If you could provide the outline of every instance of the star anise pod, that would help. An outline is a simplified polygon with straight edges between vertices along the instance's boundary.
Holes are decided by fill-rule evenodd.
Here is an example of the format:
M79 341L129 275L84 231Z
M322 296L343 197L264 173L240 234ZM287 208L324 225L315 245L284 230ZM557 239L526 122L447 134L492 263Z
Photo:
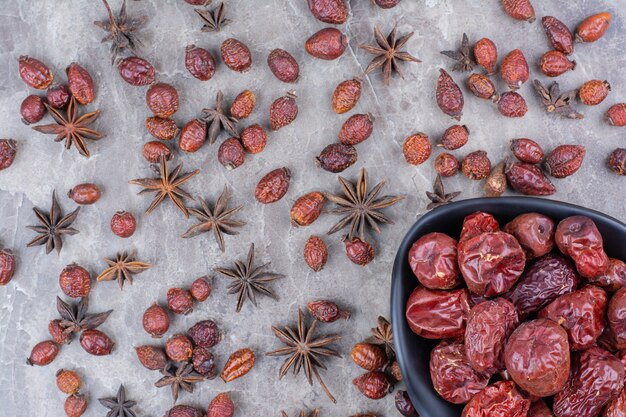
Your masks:
M392 328L391 323L387 319L380 315L377 320L377 327L371 329L372 336L366 339L366 342L384 347L387 357L390 362L395 358L395 348L394 344Z
M338 178L342 188L343 196L325 193L325 198L339 206L327 212L334 214L343 215L345 216L326 233L330 234L335 233L350 224L350 230L348 236L350 240L357 234L361 239L365 239L365 227L369 225L375 232L381 232L378 223L393 224L393 221L379 211L382 209L391 206L404 199L404 196L386 196L376 199L386 182L384 181L379 182L372 190L368 191L367 182L367 172L365 168L361 168L356 187L346 179L340 176Z
M231 22L231 20L226 18L224 8L225 8L224 3L220 3L220 5L216 7L211 10L201 9L194 9L202 21L204 25L200 28L202 32L219 32L222 28L224 26Z
M60 325L65 329L66 334L75 333L88 329L94 329L106 321L113 310L109 310L101 313L93 314L88 314L89 301L89 297L84 297L76 304L70 305L57 296L57 300L56 307L61 319Z
M453 71L472 71L474 67L474 63L471 56L469 41L467 36L464 32L461 47L456 51L441 51L441 55L442 54L457 61L453 67Z
M59 254L63 245L62 237L65 235L74 235L80 232L74 228L70 227L77 217L80 207L78 207L72 212L64 216L58 203L55 192L53 190L51 207L49 213L45 213L41 209L34 207L33 209L41 225L26 227L40 234L26 245L30 247L46 244L46 254L49 254L55 248Z
M122 0L122 5L116 19L107 0L102 0L106 8L108 15L108 20L102 21L95 21L93 24L110 33L102 39L102 42L111 42L111 46L112 64L116 61L117 55L127 49L131 51L133 54L137 54L137 46L142 45L141 41L136 37L135 32L147 22L149 16L143 16L137 19L129 19L126 10L126 0Z
M136 405L136 401L131 400L127 400L124 386L120 384L116 397L106 398L102 398L98 399L101 405L102 405L110 410L105 417L136 417L135 412L131 409Z
M223 108L223 94L221 90L217 92L215 108L211 109L207 108L203 108L201 119L208 124L208 129L207 136L210 144L214 143L222 130L226 131L235 137L239 137L236 127L239 120L231 116L227 116Z
M125 253L118 253L115 260L104 258L104 260L109 266L97 277L97 281L108 281L117 280L117 281L121 290L126 280L132 286L132 276L150 268L152 265L144 262L136 261L134 254L129 254Z
M565 93L561 94L559 86L557 82L553 82L551 86L547 89L539 80L534 80L534 86L537 93L541 98L546 110L546 112L559 114L562 118L579 119L583 119L584 115L576 111L571 105L574 101L577 93L576 90L572 90Z
M320 413L320 410L316 408L309 414L309 417L319 417ZM301 410L298 416L301 417L306 417L306 413L305 410ZM289 417L289 416L285 411L281 411L281 413L282 417Z
M458 191L450 193L446 193L441 176L438 174L434 182L433 187L433 191L426 191L426 194L431 201L427 206L427 210L431 210L440 206L446 205L452 201L462 193Z
M192 215L200 222L187 230L181 237L188 238L196 236L202 233L212 231L221 251L225 252L224 234L233 235L238 235L239 233L236 228L241 227L247 223L231 218L244 207L242 205L228 209L228 202L231 196L227 186L225 186L213 209L209 205L205 200L199 199L202 209L188 208Z
M405 78L399 65L400 61L415 62L417 63L422 62L407 52L401 50L412 36L414 32L405 35L397 39L397 25L386 38L377 25L374 31L376 42L378 46L368 45L359 45L360 48L375 56L368 66L365 71L366 75L380 67L384 75L384 84L388 85L393 71L395 71L401 78Z
M180 389L182 389L189 393L193 393L194 388L194 384L203 381L203 377L193 372L193 366L189 363L182 364L177 368L171 366L160 371L164 376L154 384L159 388L167 386L170 386L172 395L175 403L177 401ZM174 371L171 370L173 367Z
M155 178L148 178L136 179L129 181L130 184L139 185L145 188L137 194L151 193L152 192L156 194L151 204L146 211L146 214L150 214L166 197L170 199L186 217L189 217L188 209L184 206L183 199L186 198L193 199L191 195L183 189L179 187L201 171L197 170L181 174L182 164L179 165L170 172L167 165L167 161L163 153L160 158L159 173L161 177Z
M33 126L32 128L40 133L57 135L53 141L58 142L65 140L65 148L68 149L74 144L82 156L90 157L90 153L86 144L86 139L94 140L98 140L104 137L105 135L88 127L98 119L100 114L99 110L79 116L77 102L72 96L64 116L62 109L61 111L45 103L46 107L56 122L52 124Z
M341 336L335 335L331 335L316 337L315 332L318 322L314 320L309 328L306 324L303 312L299 308L297 330L287 327L282 330L272 325L272 329L277 338L287 346L267 353L265 354L269 356L290 356L284 360L279 372L279 379L281 379L286 375L290 368L293 368L293 374L297 375L300 371L302 367L309 383L312 386L314 375L330 399L335 403L337 402L323 381L319 373L318 368L327 369L322 359L330 356L341 357L339 353L327 347L328 345L341 339Z

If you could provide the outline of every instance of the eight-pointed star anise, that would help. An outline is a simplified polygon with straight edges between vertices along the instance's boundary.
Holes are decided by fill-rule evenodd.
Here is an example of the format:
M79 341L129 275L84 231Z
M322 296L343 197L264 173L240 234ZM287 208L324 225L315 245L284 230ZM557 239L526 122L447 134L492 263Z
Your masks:
M136 417L135 412L131 409L136 405L136 401L131 400L127 400L124 386L120 384L116 397L106 398L102 398L98 399L101 405L102 405L110 410L105 417Z
M126 280L132 286L132 276L150 268L152 265L144 262L136 261L134 254L129 254L125 253L118 253L115 260L104 258L104 260L109 266L97 277L97 281L108 281L117 280L117 281L121 290Z
M99 110L79 116L77 103L74 97L71 97L65 116L62 111L54 108L46 103L45 106L57 123L34 126L32 128L40 133L57 135L53 141L58 142L65 140L65 148L68 149L74 144L82 156L90 157L90 153L86 144L86 139L93 140L98 140L104 137L105 135L88 127L98 119L100 114Z
M452 71L471 71L474 67L474 63L472 59L470 50L469 41L467 35L463 33L461 48L457 51L443 51L440 53L456 61Z
M287 346L267 353L265 354L269 356L283 356L290 355L283 363L279 372L279 379L282 379L291 368L293 368L293 374L297 375L303 367L308 383L312 385L314 375L330 399L336 404L336 400L332 395L319 374L318 368L327 369L322 359L330 356L341 357L339 353L327 347L330 344L341 339L341 336L333 335L315 337L315 331L318 323L315 319L309 328L306 324L303 312L299 309L297 331L288 326L283 329L272 326L272 329L277 338Z
M457 197L462 193L458 191L450 193L446 193L441 176L442 175L438 174L434 182L433 187L433 191L426 191L427 197L432 201L427 206L427 211L447 204L453 201Z
M129 19L126 10L126 0L122 0L122 4L117 19L114 15L107 0L102 0L107 10L108 16L108 20L102 21L95 21L93 24L110 33L102 39L102 42L111 42L112 65L115 62L117 55L126 49L130 50L133 54L137 54L137 46L142 45L141 41L137 38L134 32L143 26L148 21L148 16L143 16L137 19Z
M316 408L309 414L309 417L319 417L320 414L320 410ZM299 417L306 417L306 413L305 410L301 410L298 416ZM289 417L289 416L285 411L281 411L281 413L282 417Z
M534 86L537 93L541 98L546 110L546 112L559 114L562 118L579 119L583 119L584 115L576 111L571 105L574 101L577 93L576 90L572 90L565 93L561 94L559 86L557 82L555 82L547 89L539 80L534 80Z
M233 219L231 218L244 207L242 205L228 209L228 202L230 198L230 192L226 185L212 210L209 205L205 200L199 199L202 209L189 208L190 213L200 222L187 230L181 237L188 238L196 236L202 233L212 231L221 251L225 252L224 234L233 235L237 235L240 233L235 229L246 224L245 222Z
M269 263L258 266L254 266L254 244L251 244L248 254L247 259L245 263L239 260L235 261L234 268L230 269L224 268L216 268L214 271L233 281L228 286L228 294L238 294L238 298L236 308L236 312L240 312L242 306L247 298L256 306L256 293L268 296L277 300L276 294L268 287L269 283L277 279L284 278L284 275L264 271Z
M224 26L231 22L231 20L226 18L224 9L225 9L224 2L219 5L211 10L201 9L194 9L202 21L203 25L201 29L202 32L219 32L222 28Z
M394 341L391 323L387 319L380 315L377 320L377 327L371 329L372 336L366 339L366 343L369 343L382 346L385 349L387 358L391 362L395 357L395 350Z
M384 84L388 86L391 76L394 71L403 79L403 74L398 61L414 62L418 63L422 61L414 57L407 52L401 50L412 36L414 32L405 35L397 39L397 27L394 28L386 38L377 25L374 31L376 42L379 46L367 45L359 45L360 48L375 56L366 69L364 74L366 75L380 67L384 75Z
M130 184L139 185L145 188L137 194L151 193L156 193L156 194L151 204L146 211L146 214L150 214L166 197L170 199L186 217L189 217L188 210L183 202L183 198L193 199L191 195L180 187L184 183L200 172L200 170L195 170L191 172L181 174L182 164L178 165L173 171L169 172L166 157L162 154L160 157L159 171L160 177L156 178L148 178L136 179L129 181Z
M381 232L378 223L393 224L393 221L379 211L382 209L391 206L404 199L404 196L386 196L376 199L386 182L384 181L379 182L372 190L368 191L367 182L367 172L365 168L361 168L356 187L346 179L340 176L338 178L342 188L343 196L337 195L325 194L326 198L338 206L327 212L334 214L343 215L345 216L326 233L330 234L335 233L350 224L350 230L348 236L350 240L358 234L361 239L365 239L365 229L367 225L377 232Z
M160 371L164 376L154 384L159 388L167 386L170 386L172 395L175 403L177 401L180 389L187 391L189 393L193 393L194 388L194 384L203 381L203 377L193 372L193 365L188 363L178 365L178 369L172 366ZM174 368L174 371L170 370Z
M217 92L215 108L203 108L200 119L207 123L208 127L208 131L207 136L210 144L214 143L222 130L226 130L230 134L235 137L239 137L236 127L239 120L231 116L227 116L223 108L223 100L224 100L222 91L221 90Z
M61 318L60 326L63 327L66 334L76 333L88 329L94 329L106 321L106 320L113 310L109 310L101 313L93 314L88 314L89 301L89 297L84 297L76 304L70 305L57 296L56 308Z
M26 245L30 247L46 244L46 253L48 254L55 248L59 254L63 245L62 237L65 235L73 235L80 232L74 228L70 227L77 217L80 207L78 207L72 212L64 216L58 203L55 192L53 190L51 207L49 213L45 213L41 209L34 207L33 209L41 225L26 227L40 234Z

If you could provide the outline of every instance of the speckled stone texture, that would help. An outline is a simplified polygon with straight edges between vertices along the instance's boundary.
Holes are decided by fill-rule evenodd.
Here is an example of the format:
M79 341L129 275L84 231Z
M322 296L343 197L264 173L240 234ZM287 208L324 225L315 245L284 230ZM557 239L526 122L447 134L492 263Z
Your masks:
M245 256L250 242L256 243L258 262L272 262L270 270L287 275L272 285L281 299L260 298L258 309L247 302L239 315L234 310L236 299L226 293L227 280L216 276L213 296L188 316L173 317L170 335L206 318L217 320L226 337L214 350L221 368L232 351L250 345L257 353L257 363L250 374L226 385L219 379L201 383L193 394L182 393L178 402L204 408L219 391L230 391L239 415L277 416L282 408L292 416L301 408L321 407L322 416L346 416L368 411L387 416L396 415L391 395L381 401L366 400L350 382L363 372L348 359L351 346L367 336L378 315L388 315L391 265L404 232L426 208L425 193L434 180L433 158L418 168L406 164L401 153L404 138L417 131L428 132L434 143L453 121L438 110L434 96L439 67L452 68L452 62L438 51L455 48L466 31L472 42L484 36L495 40L501 57L514 48L522 48L531 66L533 79L539 75L535 62L549 47L539 18L554 14L572 28L587 15L608 9L615 18L606 36L595 44L575 45L576 70L558 78L564 90L576 88L589 79L609 79L613 89L606 101L595 107L577 106L586 115L583 121L562 120L545 113L529 82L519 90L531 108L523 119L504 119L492 104L467 95L462 122L472 131L468 145L453 153L460 158L470 151L485 149L494 163L507 155L509 138L528 137L537 140L547 151L564 142L588 146L583 167L573 177L554 181L559 192L550 198L588 206L626 221L626 180L607 171L605 160L612 149L626 146L626 130L609 126L602 118L610 105L626 99L624 18L626 1L535 1L538 20L533 25L509 19L496 1L476 0L460 1L404 0L393 10L381 10L367 0L352 0L350 20L340 27L350 37L350 49L337 61L316 60L306 54L302 43L325 25L312 17L304 0L226 0L230 24L220 33L200 33L201 21L183 0L128 1L129 15L149 15L149 23L138 34L144 44L139 53L155 65L160 80L171 83L180 91L181 107L174 117L181 126L214 102L216 91L222 88L229 103L242 89L251 88L258 96L257 109L243 126L257 122L267 126L269 104L290 89L297 91L300 113L294 124L270 134L265 152L248 157L243 166L229 173L216 160L217 147L227 136L193 154L175 155L187 168L203 170L186 187L193 195L215 200L226 183L233 191L232 203L246 205L239 217L248 221L238 237L226 237L226 253L222 254L210 235L184 240L179 237L191 224L168 202L149 216L142 216L151 199L135 195L139 187L127 185L129 179L150 176L154 173L141 155L141 145L151 138L142 125L149 112L144 102L146 89L126 85L110 62L108 46L99 43L104 33L91 23L106 18L105 8L96 0L5 1L0 11L0 136L17 139L20 150L13 166L0 174L0 245L15 249L19 265L12 283L0 289L0 414L4 416L61 416L64 397L54 385L54 373L61 367L77 370L84 377L84 389L91 401L85 416L105 415L96 398L114 395L122 382L129 397L138 401L137 415L159 417L173 404L168 390L153 387L160 374L140 367L132 347L153 342L141 327L141 312L154 301L164 302L168 287L189 285L195 278ZM408 198L385 212L396 221L373 238L378 257L364 269L347 262L339 235L324 235L337 218L326 214L310 227L293 228L289 223L289 208L298 196L313 190L339 192L336 176L316 168L314 158L324 146L335 141L342 122L354 112L371 112L376 118L373 136L358 147L359 161L341 175L356 181L360 167L368 168L371 183L387 180L383 194L404 194ZM24 362L33 344L47 338L47 322L56 316L54 297L61 294L57 277L64 266L77 261L95 276L106 267L103 259L124 250L136 250L139 258L155 266L137 277L134 284L121 291L114 282L95 283L92 293L92 311L115 310L102 329L113 337L116 347L111 357L90 357L76 342L64 347L56 361L45 368L29 367ZM93 156L87 159L20 123L19 104L31 92L18 76L17 58L24 53L48 63L60 81L65 78L63 69L74 60L88 68L97 83L97 98L86 110L101 109L102 115L94 126L108 136L97 143L88 143ZM262 354L280 347L269 326L295 323L297 310L316 298L333 299L353 312L351 321L320 325L320 333L340 333L344 339L335 345L344 358L328 360L324 378L339 401L333 406L319 386L309 387L303 374L276 379L282 360ZM362 100L350 114L339 116L331 112L330 97L336 84L361 73L371 58L356 46L373 42L373 25L388 33L397 22L399 34L415 30L407 50L424 62L404 65L405 81L394 78L387 89L379 72L365 78ZM97 205L83 207L74 225L81 233L67 238L61 254L46 255L42 247L25 248L35 234L25 227L36 223L33 206L48 209L54 188L66 213L76 205L65 194L79 182L97 182L104 192ZM219 63L215 77L207 83L194 79L184 67L184 47L192 43L218 54L221 42L232 35L251 48L254 63L249 73L235 73ZM262 175L284 165L294 174L287 196L275 204L264 206L253 200L254 185ZM266 64L267 53L278 46L292 53L300 63L301 77L295 86L274 79ZM310 234L323 235L331 254L323 272L313 274L302 261L303 244ZM125 209L138 216L138 230L132 238L123 240L110 233L109 220L115 211ZM463 199L482 195L482 183L459 176L444 181L449 190L463 190ZM462 85L465 74L453 73L454 79ZM500 92L505 85L496 77ZM115 11L120 1L111 0Z

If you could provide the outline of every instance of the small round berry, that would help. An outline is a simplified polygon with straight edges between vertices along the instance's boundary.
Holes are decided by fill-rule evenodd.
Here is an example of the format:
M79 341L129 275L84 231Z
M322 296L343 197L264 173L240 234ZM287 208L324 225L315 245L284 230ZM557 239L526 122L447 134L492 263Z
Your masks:
M491 163L485 151L476 151L466 155L462 162L462 173L468 178L474 180L480 180L486 178L491 171Z
M155 338L159 338L168 331L170 323L169 317L165 309L155 303L154 303L144 311L142 322L145 331Z
M123 238L127 238L133 235L136 229L136 222L135 218L132 213L124 211L118 211L112 217L110 226L113 233L118 236Z
M432 152L432 146L427 135L422 133L417 133L410 136L405 140L403 148L404 157L409 164L416 165L424 163L430 156Z
M60 391L69 395L76 394L79 392L81 384L81 379L79 375L74 371L70 370L60 369L56 374L56 384Z
M84 297L89 295L91 288L91 278L89 272L84 268L76 264L71 264L64 268L59 277L59 284L63 292L68 296L73 298Z
M444 133L441 140L440 146L447 150L454 150L459 148L463 146L468 142L469 136L469 129L464 125L453 125L448 128Z
M44 366L49 364L55 359L59 352L59 347L54 341L50 340L46 340L38 343L32 348L30 356L27 360L27 364L31 365Z
M170 288L167 293L167 298L168 306L170 310L177 314L188 314L192 311L193 305L193 298L190 291L179 288Z
M189 329L188 333L196 346L211 348L212 347L219 343L222 337L217 324L211 320L203 320L198 322Z
M617 148L610 154L609 161L609 166L611 170L615 173L619 175L626 175L626 149L622 148Z
M190 288L190 292L193 298L199 302L203 302L211 295L212 289L212 281L211 277L205 276L196 279L192 284Z
M177 334L171 337L165 344L165 350L166 354L172 361L179 362L185 362L191 358L193 353L193 345L190 339L186 336L182 334Z
M449 153L442 153L435 158L434 165L436 170L441 176L445 177L449 177L453 176L458 172L459 166L459 162L456 157Z
M88 404L87 400L81 395L70 395L65 401L64 406L64 410L67 416L68 417L78 417L82 416L87 408Z

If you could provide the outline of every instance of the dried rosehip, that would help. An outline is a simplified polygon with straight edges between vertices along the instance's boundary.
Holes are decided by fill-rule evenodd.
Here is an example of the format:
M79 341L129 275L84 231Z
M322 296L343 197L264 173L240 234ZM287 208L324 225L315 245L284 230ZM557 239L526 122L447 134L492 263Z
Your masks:
M76 394L79 392L81 384L81 377L74 371L61 369L56 372L56 384L59 390L64 393L69 395Z
M535 12L530 0L502 0L502 2L505 12L511 17L517 20L527 21L531 23L535 21Z
M27 360L27 364L33 366L31 365L44 366L50 364L56 357L58 355L59 349L58 345L52 340L48 340L37 343L32 349L30 356Z
M181 288L172 288L167 291L167 298L168 308L173 312L177 314L188 314L192 311L193 305L193 299L189 291Z
M212 289L212 278L208 276L204 276L198 278L194 280L190 288L190 292L192 296L196 301L203 302L211 295Z
M143 149L143 155L146 160L151 163L158 163L162 155L168 160L172 158L172 153L169 147L163 143L158 141L149 141L144 144Z
M605 350L594 346L589 349L579 353L574 356L571 376L563 390L557 393L554 399L553 412L560 417L590 417L599 415L603 407L621 391L624 385L624 367L620 360Z
M254 365L255 361L255 354L250 348L243 348L231 354L223 369L223 370L220 376L224 382L230 382L248 373Z
M221 341L222 337L216 323L211 320L203 320L198 322L189 329L188 333L196 346L198 346L210 348L216 345Z
M146 101L149 108L155 115L162 118L166 118L174 114L178 110L179 104L179 100L177 91L172 85L160 82L151 85L146 94Z
M464 404L486 387L489 381L489 376L475 371L470 365L466 353L466 347L462 341L450 341L444 340L432 349L430 356L430 373L433 387L442 398L449 402L456 404Z
M429 138L425 133L418 132L406 138L403 147L403 153L406 161L412 165L419 165L425 162L432 155L432 146Z
M22 122L27 125L32 123L36 123L40 121L44 116L46 112L46 108L44 102L42 98L36 95L28 95L22 102L20 108L20 113L22 117Z
M49 105L57 109L64 109L68 105L70 98L70 94L64 85L55 85L47 89L46 96L46 100Z
M497 48L495 44L489 38L483 38L476 42L473 48L474 56L477 64L485 69L488 75L492 75L495 74L495 68L497 61Z
M468 78L466 82L467 86L474 96L483 99L491 100L498 103L499 97L494 84L489 77L485 75L474 73L472 73Z
M118 62L117 67L120 75L128 84L135 86L145 86L154 83L156 79L154 67L146 60L142 58L133 56L122 59Z
M235 169L243 164L245 160L245 155L243 147L239 139L232 137L223 142L220 146L218 150L218 160L223 166L229 170Z
M434 166L437 172L443 177L449 177L453 176L458 172L460 164L456 157L449 153L442 153L436 157L434 162Z
M540 145L536 142L530 139L524 138L518 139L512 139L510 149L515 157L522 162L525 162L531 164L536 164L540 163L544 156L544 152Z
M215 72L216 64L214 59L210 52L205 49L197 47L193 44L187 46L185 50L185 67L194 77L202 81L207 81L211 79Z
M210 403L208 407L207 413L207 417L233 417L234 413L234 405L230 397L227 393L219 393Z
M307 226L313 223L320 215L325 203L325 198L323 194L319 192L310 192L300 197L293 205L290 212L292 223L301 226Z
M471 398L464 408L461 417L484 417L489 416L526 417L530 406L530 400L526 399L517 389L515 385L512 381L499 381L487 387ZM510 3L512 0L503 0L505 4ZM523 0L525 3L529 0Z
M610 107L607 112L606 117L610 125L619 127L626 126L626 103L618 103Z
M616 343L616 348L621 349L626 348L626 320L624 320L626 313L626 288L622 288L613 295L608 306L607 315L607 321L613 335L614 335Z
M149 133L154 137L158 139L165 140L170 140L177 136L180 130L177 125L175 121L169 118L162 118L154 116L147 118L145 122L145 126Z
M87 329L82 332L80 336L80 345L86 352L92 355L99 356L109 355L112 351L114 344L112 340L107 335L101 331L96 329Z
M154 346L144 345L142 346L135 347L135 349L138 359L142 365L146 368L150 370L160 370L165 368L168 364L168 360L163 350Z
M178 405L173 407L168 411L166 413L164 417L203 417L203 413L199 410L193 407L185 405ZM198 0L184 0L188 2L196 1ZM208 0L201 0L205 2Z
M409 251L408 258L409 263L413 272L421 284L430 289L451 289L462 283L457 261L457 241L454 239L442 233L433 232L424 235L414 242Z
M464 103L464 99L462 91L449 74L444 69L440 69L440 75L437 82L436 93L436 97L437 103L442 112L457 120L461 119Z
M403 377L401 373L400 367L397 361L393 360L390 365L386 366L386 371L389 372L393 379L399 382L402 382L404 378Z
M237 39L229 38L222 43L220 50L221 52L222 60L227 67L234 71L243 72L248 71L252 64L252 56L248 47Z
M612 16L607 12L603 12L588 17L580 23L576 31L575 37L577 42L595 42L605 34L610 24Z
M273 131L277 131L281 128L290 124L297 118L298 112L298 106L296 100L297 97L294 91L290 91L284 96L280 97L274 101L270 107L269 114L270 126Z
M570 61L565 54L559 51L553 50L545 53L541 58L539 62L539 67L543 74L550 77L557 77L570 70L574 70L576 67L576 61Z
M488 157L486 152L479 150L480 151L475 151L468 154L464 157L461 163L461 170L466 177L473 180L480 180L486 178L491 171L491 162Z
M369 113L366 114L356 114L347 119L342 126L339 133L339 139L342 144L349 145L355 145L360 143L369 138L373 130L374 117Z
M613 293L623 287L626 287L626 263L618 259L613 258L609 258L609 265L606 271L601 276L589 280L589 282L602 286L607 292Z
M609 262L603 247L603 239L595 224L590 218L583 216L571 216L561 221L556 228L555 241L560 251L574 260L578 272L585 278L592 279L600 276L607 270Z
M230 114L234 117L240 120L249 117L253 110L255 106L256 102L256 97L252 91L248 90L244 90L236 97L231 105L230 110Z
M327 261L328 255L328 251L326 245L322 239L316 236L310 236L305 245L304 250L303 256L306 263L313 271L318 272L323 268Z
M101 196L101 192L99 188L96 184L90 183L83 183L75 186L68 192L68 197L78 204L84 205L88 205L93 204L99 200Z
M362 394L368 398L376 400L384 397L391 392L393 387L389 378L386 373L379 371L370 371L354 379L352 382Z
M293 83L297 81L299 76L299 65L293 56L285 50L277 48L270 52L267 59L268 66L273 74L281 81L288 83Z
M165 346L165 352L168 358L176 362L185 362L191 358L193 353L193 345L190 339L186 336L182 334L176 334L171 337L166 341Z
M462 229L460 235L459 242L463 242L481 234L489 232L496 232L500 230L499 222L489 213L479 211L466 216L463 221Z
M357 265L364 266L370 263L374 259L375 255L374 249L372 245L368 242L357 237L352 238L351 240L346 237L343 240L345 246L346 254L349 260Z
M491 171L489 175L485 178L485 182L483 188L485 197L498 197L502 195L506 190L506 176L504 170L506 165L505 161L500 161Z
M159 338L168 331L170 323L168 314L164 308L155 303L154 303L144 312L142 322L144 330L155 338Z
M63 292L68 296L74 298L85 297L89 295L91 288L91 278L89 272L84 268L74 263L65 267L60 274L59 279L59 285Z
M17 142L12 139L0 139L0 171L5 169L11 166L15 158L17 151Z
M192 364L195 371L199 374L203 376L208 379L214 379L217 374L217 368L215 360L213 355L208 348L204 347L195 347L193 350L192 360Z
M327 323L334 322L340 319L348 320L352 315L347 311L341 309L333 302L326 300L317 300L307 303L307 309L316 320L320 322Z
M353 165L357 161L358 157L356 148L351 145L347 145L340 143L335 143L327 146L321 151L320 155L316 157L316 165L329 172L338 173L343 171Z
M520 88L522 84L529 80L529 67L522 51L518 49L515 49L505 56L501 64L500 72L502 80L513 90Z
M332 96L332 108L335 113L340 114L346 113L356 106L360 98L362 90L362 83L359 77L353 79L344 81L337 85Z
M81 395L72 395L67 397L64 403L64 410L67 416L68 417L79 417L83 415L87 408L88 403L85 397Z
M619 175L626 175L626 149L622 148L616 148L610 155L608 161L609 168L615 173Z
M0 249L0 286L8 284L11 280L13 276L15 269L16 264L15 257L12 252L6 249Z
M205 121L198 119L194 119L185 124L179 136L179 148L185 152L193 153L199 150L205 142L207 137L207 125Z
M413 405L407 392L402 390L396 392L394 400L395 400L395 404L396 408L403 416L408 417L419 417Z
M352 349L350 355L354 363L366 370L371 371L375 371L381 369L387 362L387 357L384 350L377 345L366 343L357 343Z
M253 154L261 152L265 147L267 140L267 134L261 125L257 124L253 124L245 128L241 133L241 141L243 146L248 152Z
M49 322L48 326L48 330L54 342L58 344L66 344L70 343L71 339L71 333L65 331L65 327L61 326L61 320L55 319Z
M285 167L278 168L271 171L263 177L261 179L258 183L255 190L255 197L257 201L263 204L267 204L275 202L281 199L288 192L291 176L290 170Z
M502 94L498 103L498 109L500 113L504 116L512 118L522 117L527 113L528 109L525 99L518 93L513 91L509 91Z
M573 52L573 36L571 32L565 24L553 16L546 16L542 18L542 24L543 26L549 41L554 49L568 55Z
M406 311L406 318L411 330L420 336L429 339L438 339L462 337L465 332L466 323L470 308L468 301L469 294L467 289L461 289L449 291L433 290L418 286L412 293L407 302Z
M441 142L438 146L442 146L445 150L454 150L459 148L465 145L469 138L469 129L464 125L453 125L446 129L442 137Z
M119 237L123 238L127 238L133 235L136 229L136 222L135 218L132 213L125 211L118 211L113 215L111 219L110 226L112 232Z
M68 87L71 94L80 104L85 105L91 103L94 99L95 94L93 80L88 71L83 67L76 63L72 63L66 68L66 72L68 81Z
M53 82L53 76L48 67L37 59L26 56L20 56L18 61L19 67L19 74L23 81L29 86L33 88L42 90L47 88Z
M580 100L583 104L591 106L596 105L602 102L607 96L611 88L610 84L606 81L596 80L592 80L584 83L580 89L578 95Z
M311 12L315 18L325 23L336 24L341 24L345 23L348 17L349 10L344 0L308 0L308 5Z
M507 165L505 171L509 185L515 190L523 194L530 195L550 195L555 193L556 189L549 179L545 175L540 168L532 164L514 162Z
M517 239L526 254L526 259L529 260L548 254L554 247L554 241L555 225L553 221L545 215L537 213L526 213L518 216L504 226L503 231L512 235Z
M564 178L573 174L581 167L586 151L585 147L581 145L561 145L554 149L546 158L545 167L548 174L556 178Z
M311 36L305 43L305 50L312 56L319 59L330 60L336 59L343 54L348 44L348 39L342 32L335 28L324 28Z

